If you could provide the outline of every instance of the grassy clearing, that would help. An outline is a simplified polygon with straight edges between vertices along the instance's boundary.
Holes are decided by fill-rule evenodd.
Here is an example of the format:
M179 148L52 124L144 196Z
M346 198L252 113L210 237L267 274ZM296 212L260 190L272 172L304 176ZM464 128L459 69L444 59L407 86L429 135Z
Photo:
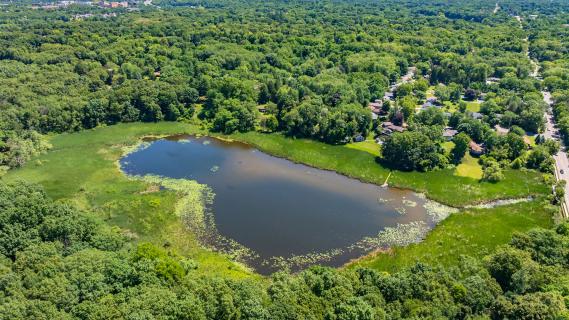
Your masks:
M21 179L42 184L50 196L56 199L68 199L83 209L93 211L102 219L108 223L126 229L140 241L149 241L160 246L165 245L182 254L196 259L199 266L198 270L205 273L215 273L233 277L242 277L251 274L221 255L202 249L192 234L186 231L175 211L178 196L172 191L157 191L149 183L129 179L118 170L117 161L122 155L122 146L135 144L141 136L180 133L205 133L197 127L185 124L164 122L156 124L126 124L95 129L73 134L64 134L51 137L50 141L54 147L50 152L31 162L23 168L9 172L3 179L8 180Z
M375 141L371 140L366 140L366 141L355 143L351 143L346 145L345 147L351 149L363 151L377 157L380 155L379 146Z
M540 199L534 201L487 209L473 209L452 215L431 231L423 242L400 248L395 248L386 253L381 253L361 260L348 267L363 266L390 272L421 262L436 265L452 266L459 261L461 255L465 255L480 258L490 253L499 245L508 243L514 232L523 232L535 227L550 227L553 223L551 217L555 210Z
M447 142L442 143L442 146L445 151L445 152L447 155L450 154L455 145L454 142L450 141L445 141Z
M470 101L465 103L467 103L467 110L471 112L480 112L480 110L481 104L479 102L475 101Z
M457 167L454 174L457 176L465 177L469 177L475 179L481 179L483 175L483 171L481 166L478 162L478 160L467 153L460 164Z

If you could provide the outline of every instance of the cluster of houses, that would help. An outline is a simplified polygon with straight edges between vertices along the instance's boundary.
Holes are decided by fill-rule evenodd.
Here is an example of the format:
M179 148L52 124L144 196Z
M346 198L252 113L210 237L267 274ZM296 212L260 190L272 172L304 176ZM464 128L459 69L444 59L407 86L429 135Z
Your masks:
M89 1L84 1L66 0L62 0L64 1L60 1L41 3L31 5L31 9L36 9L53 10L58 9L65 8L71 5L85 5L90 6L92 3Z
M43 3L35 4L30 7L33 9L40 9L49 10L60 9L65 8L72 5L81 5L90 6L95 5L102 8L129 8L129 1L102 1L95 3L90 1L78 0L63 0L61 1L56 1L47 3ZM82 19L92 17L87 14L86 14L75 17L77 19ZM132 5L138 2L131 0Z
M129 3L128 2L128 1L115 2L101 1L97 4L101 7L106 8L128 8Z
M407 126L405 123L401 125L394 124L393 122L385 121L380 123L381 129L381 136L389 136L396 132L402 132L406 130ZM392 100L388 98L380 101L379 99L369 103L368 107L374 120L387 115L387 111L383 107L384 101ZM469 153L473 156L479 156L485 153L485 148L483 144L479 144L473 141L470 141L469 146ZM460 132L452 127L445 127L442 134L444 139L447 141L452 141L455 136ZM437 97L429 97L421 107L421 109L425 109L433 107L440 108L442 107L437 104ZM509 130L498 126L495 129L498 134L507 134ZM483 115L477 112L470 112L470 115L475 119L482 119ZM359 136L354 139L355 142L364 141L363 137ZM382 144L383 142L379 137L375 140L378 144ZM451 113L444 113L449 117Z

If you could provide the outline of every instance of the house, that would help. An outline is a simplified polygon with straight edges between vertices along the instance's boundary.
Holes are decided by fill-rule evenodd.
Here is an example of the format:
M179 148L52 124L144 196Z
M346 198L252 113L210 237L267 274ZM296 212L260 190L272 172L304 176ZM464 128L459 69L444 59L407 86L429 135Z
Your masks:
M444 137L447 141L451 141L452 140L454 136L458 134L458 131L450 127L445 127L443 131L443 139Z
M371 102L368 104L368 108L371 110L372 114L379 115L383 113L382 106L383 108L383 102L380 100L378 99L373 102Z
M98 3L100 7L109 8L126 8L128 7L128 3L127 1L117 2L112 2L102 1Z
M434 104L428 101L427 101L422 105L422 109L426 109L432 107L434 107Z
M477 156L475 157L482 155L484 152L484 148L482 144L479 144L471 140L469 144L469 151L472 156Z
M494 128L497 134L500 135L507 135L509 133L509 129L507 128L501 127L501 126L497 124Z
M402 126L398 126L394 124L391 122L383 122L381 126L382 126L383 130L382 129L382 134L386 135L390 135L394 132L402 132L406 129Z
M532 149L533 145L532 147L532 142L530 138L528 137L530 136L523 136L523 140L525 144L526 144L529 149Z
M500 78L494 77L490 77L486 79L486 84L488 85L498 83L500 80Z
M470 114L472 118L479 120L483 118L483 114L482 114L478 112L471 112Z
M438 107L437 104L437 98L435 97L428 97L425 102L422 106L422 109L426 109L432 107Z
M364 137L360 134L361 135L356 135L358 136L354 137L354 142L361 142L365 141L365 137Z

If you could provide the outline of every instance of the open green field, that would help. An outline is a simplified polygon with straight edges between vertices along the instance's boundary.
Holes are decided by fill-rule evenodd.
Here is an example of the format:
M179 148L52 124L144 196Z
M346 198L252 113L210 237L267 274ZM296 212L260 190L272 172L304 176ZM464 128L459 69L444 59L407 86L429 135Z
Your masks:
M478 163L478 159L473 157L467 153L462 160L462 162L457 166L454 174L458 176L469 177L475 179L481 179L483 175L483 171L482 166Z
M128 179L118 170L117 161L123 153L125 147L135 145L142 136L183 133L194 134L208 133L196 125L172 122L123 124L83 131L79 133L55 135L49 138L54 149L31 161L21 169L11 171L1 179L10 181L20 179L42 184L51 197L72 202L81 208L91 211L108 223L128 230L136 240L152 242L193 258L199 263L198 271L234 277L250 276L251 272L232 262L226 257L201 248L192 234L185 230L178 217L172 212L178 196L172 191L159 191L145 183ZM432 232L424 243L401 249L395 249L393 255L381 255L364 261L364 265L386 270L420 259L434 263L443 262L449 264L456 260L458 254L482 255L495 246L507 242L512 232L525 230L538 226L548 226L551 222L551 210L545 209L541 202L534 202L508 207L483 210L472 210L451 216ZM495 184L480 182L476 179L453 175L453 169L425 173L393 171L389 181L389 185L422 191L431 198L450 205L461 206L496 199L524 197L530 195L541 197L549 191L538 172L505 171L506 180ZM234 134L227 137L249 143L268 153L324 169L332 170L368 182L383 184L391 171L376 163L375 142L344 146L333 146L310 140L286 138L282 135L251 132Z
M394 248L387 252L371 256L358 261L348 267L364 266L385 271L392 272L403 267L407 267L419 262L435 265L451 266L459 261L460 257L466 255L479 259L492 252L499 245L509 242L513 233L518 232L524 232L535 227L550 227L553 223L552 216L557 209L540 199L534 201L498 207L490 209L469 209L450 216L431 231L423 242L399 248Z

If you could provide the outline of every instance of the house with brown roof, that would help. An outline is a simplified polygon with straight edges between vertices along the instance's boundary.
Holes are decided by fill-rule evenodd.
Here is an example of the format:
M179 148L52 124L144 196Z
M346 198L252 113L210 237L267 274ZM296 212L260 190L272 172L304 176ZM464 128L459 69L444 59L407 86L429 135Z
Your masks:
M398 126L394 124L391 122L383 122L381 126L382 126L383 130L382 129L382 134L386 135L390 135L395 132L401 132L405 131L405 128L402 126Z
M454 137L454 136L458 134L458 131L454 129L451 127L445 127L443 131L443 139L444 137L447 141L451 141Z
M475 141L471 140L469 144L469 151L472 156L479 156L483 154L485 150L483 145L481 144L476 143Z

